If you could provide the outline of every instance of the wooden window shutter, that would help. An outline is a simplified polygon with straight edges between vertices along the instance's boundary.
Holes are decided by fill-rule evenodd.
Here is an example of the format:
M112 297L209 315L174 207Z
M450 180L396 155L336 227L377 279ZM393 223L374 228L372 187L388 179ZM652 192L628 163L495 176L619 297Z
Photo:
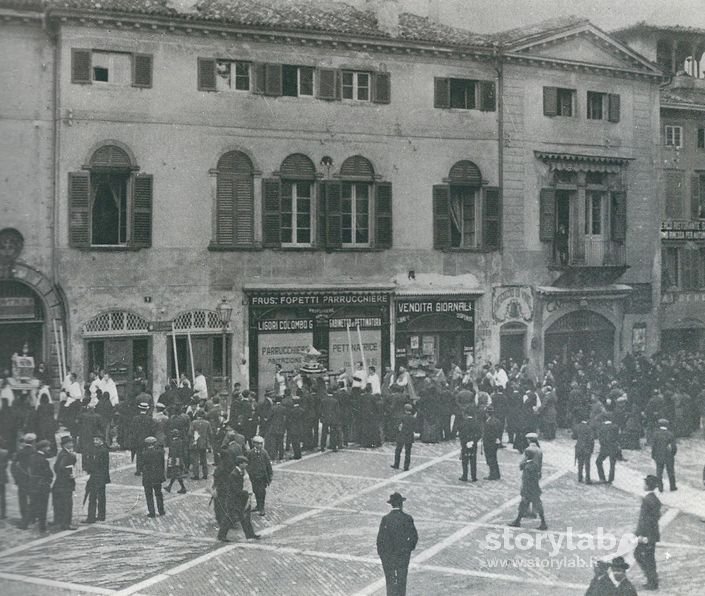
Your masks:
M701 188L700 190L701 179L699 175L693 175L691 178L691 208L690 213L692 219L698 219L700 212L700 204Z
M555 221L556 217L555 209L556 211L555 189L551 188L545 188L540 191L540 228L539 232L540 240L544 242L550 242L554 240L556 229Z
M89 215L90 205L90 176L88 172L73 172L69 174L69 187L68 191L69 205L69 246L79 248L90 247L90 219Z
M483 227L483 246L485 250L495 251L501 249L501 198L500 189L496 187L487 187L483 189L483 203L482 207Z
M620 95L616 94L608 94L608 121L616 123L620 121Z
M280 181L278 178L262 179L262 193L263 197L262 204L262 227L263 225L262 244L265 247L279 247L281 244L281 221L280 198Z
M699 251L697 250L689 250L686 248L680 251L682 266L682 275L681 288L687 290L695 289L698 287Z
M553 117L557 115L557 105L558 101L557 88L555 87L543 87L543 109L544 115Z
M697 148L701 149L705 148L705 128L698 128L697 133Z
M217 91L216 80L216 63L215 59L205 58L198 58L198 91Z
M92 75L91 71L92 65L92 52L88 49L79 49L73 48L71 52L71 82L79 84L92 84Z
M496 111L496 90L494 81L479 81L480 95L480 110L485 111Z
M699 191L698 214L698 218L705 218L705 175L701 174L699 181Z
M132 85L136 87L147 88L152 88L153 68L153 59L152 55L144 54L133 54L132 61Z
M627 216L626 211L626 193L622 191L612 192L611 201L611 239L614 241L624 242L626 239Z
M254 81L252 88L254 94L265 94L266 78L266 64L262 63L254 63L252 66L252 70Z
M234 240L235 244L242 245L252 245L254 242L254 190L253 179L251 175L236 175L234 178L234 207L235 213Z
M234 229L234 212L235 214L234 199L235 192L234 185L234 178L231 174L221 173L217 175L216 184L216 243L220 245L230 245L234 243L235 236Z
M665 174L666 198L665 211L666 218L681 218L684 216L683 209L683 171L671 171Z
M373 99L374 103L387 104L391 103L391 85L390 74L385 72L377 72L373 74Z
M283 88L282 65L280 64L266 64L265 73L265 94L271 96L281 96Z
M341 206L342 184L338 181L327 181L323 183L326 218L325 230L326 248L339 248L342 244L342 210Z
M433 244L435 249L442 249L449 248L451 244L450 225L450 189L448 185L434 185L432 193L433 225Z
M434 107L439 108L450 108L450 79L446 78L434 78Z
M340 99L339 71L335 69L321 68L317 70L318 81L317 98L327 100L335 100Z
M378 182L375 187L375 245L379 248L391 248L393 243L392 202L392 184L389 182Z
M325 218L324 193L323 183L315 183L314 186L316 206L315 209L315 218L314 223L315 229L312 235L314 246L319 247L323 247L325 244L325 228L326 222Z
M134 178L134 196L132 216L132 239L131 246L137 248L149 248L152 244L152 217L153 195L153 179L152 175L140 174Z

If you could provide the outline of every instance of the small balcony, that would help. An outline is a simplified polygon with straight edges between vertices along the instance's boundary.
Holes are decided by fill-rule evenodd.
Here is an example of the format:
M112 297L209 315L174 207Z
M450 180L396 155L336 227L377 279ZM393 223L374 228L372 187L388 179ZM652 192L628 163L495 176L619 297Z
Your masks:
M585 236L573 242L566 243L559 240L554 241L553 246L552 260L549 266L550 270L562 272L560 276L555 280L554 285L568 287L598 285L613 283L625 272L628 267L626 263L626 251L623 243L610 240L603 237Z

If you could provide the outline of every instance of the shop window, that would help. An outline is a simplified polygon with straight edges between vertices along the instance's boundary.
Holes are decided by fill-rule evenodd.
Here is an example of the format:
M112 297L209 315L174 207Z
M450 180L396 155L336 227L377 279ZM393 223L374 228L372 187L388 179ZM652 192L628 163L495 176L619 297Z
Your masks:
M620 119L620 96L616 94L611 94L591 91L587 91L587 119L592 120L607 120L611 122L618 122Z
M248 156L239 151L232 151L225 154L219 159L216 170L216 188L215 207L216 211L214 235L215 239L211 246L224 247L251 247L254 243L254 169L251 161Z
M496 111L496 90L494 81L453 78L434 78L434 108L451 108L471 110L478 109L484 111Z
M664 290L699 290L705 288L705 248L694 248L683 246L671 246L663 248L662 255L662 286Z
M342 98L345 99L361 101L370 101L371 97L371 76L369 72L345 71L342 71Z
M72 83L83 84L107 84L119 86L130 86L148 88L152 86L153 66L153 59L151 55L145 54L73 48L71 56L71 77Z
M543 105L544 115L549 116L573 117L575 113L576 91L573 89L569 89L554 87L543 87Z
M105 145L95 152L85 170L69 173L69 246L81 248L96 247L118 247L145 248L151 246L152 236L152 204L153 186L152 175L136 174L137 169L125 150L114 145Z
M669 147L680 148L683 146L683 127L681 126L666 125L664 130L665 138L665 145Z

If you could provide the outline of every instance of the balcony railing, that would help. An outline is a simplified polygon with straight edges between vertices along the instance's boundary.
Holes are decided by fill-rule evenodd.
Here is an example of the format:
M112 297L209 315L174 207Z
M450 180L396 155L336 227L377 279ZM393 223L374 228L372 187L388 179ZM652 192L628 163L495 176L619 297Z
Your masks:
M554 244L554 255L553 266L561 268L578 267L618 267L626 265L626 253L624 244L600 238L584 237L580 243L571 243L567 253Z

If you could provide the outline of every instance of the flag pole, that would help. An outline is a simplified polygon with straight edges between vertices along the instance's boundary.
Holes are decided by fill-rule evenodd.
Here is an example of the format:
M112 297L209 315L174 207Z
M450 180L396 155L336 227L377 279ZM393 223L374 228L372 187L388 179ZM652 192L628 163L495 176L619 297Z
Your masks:
M361 354L361 358L363 365L363 370L367 372L367 366L363 348L363 344L362 339L361 332L359 324L356 325L357 329L357 332L359 345Z
M180 375L178 359L177 351L175 326L172 321L172 341L174 360L174 369L176 374L177 386L178 386L180 379Z
M355 371L353 353L353 349L350 328L349 323L346 323L347 334L349 351L350 363L351 368L350 373L351 379Z

